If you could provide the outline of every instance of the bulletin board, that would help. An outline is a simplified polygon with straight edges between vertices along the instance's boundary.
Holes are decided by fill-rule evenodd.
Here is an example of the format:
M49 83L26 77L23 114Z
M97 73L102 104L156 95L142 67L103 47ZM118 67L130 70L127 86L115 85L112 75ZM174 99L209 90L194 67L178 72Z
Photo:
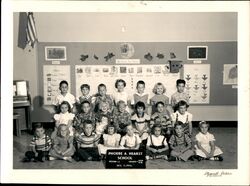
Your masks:
M193 64L193 61L187 59L187 46L207 46L209 49L207 60L203 60L201 64L209 64L209 70L210 74L209 83L209 90L207 93L209 100L201 103L205 105L237 105L237 90L230 85L223 84L223 74L224 64L237 64L237 42L134 42L130 42L125 51L123 47L124 43L120 42L45 42L40 42L37 47L38 53L38 73L39 94L44 97L45 92L44 76L44 66L63 66L68 65L70 69L69 79L70 83L70 90L73 95L80 96L80 83L88 82L91 86L91 93L97 93L97 84L104 83L108 86L108 93L111 93L115 90L114 85L115 80L119 78L126 80L128 85L125 90L131 94L136 91L136 82L143 79L146 83L146 91L152 95L153 85L157 82L162 82L167 88L166 95L169 97L176 91L175 86L176 81L179 77L184 78L185 74L185 64ZM50 46L58 46L65 47L67 59L50 61L45 59L45 47ZM180 72L176 74L169 71L168 61L171 57L170 53L174 53L177 59L182 60L184 65ZM84 70L89 67L93 70L97 68L103 71L100 73L95 73L99 76L85 77L76 71L81 68ZM108 71L115 67L121 70L121 67L126 67L126 73L119 73L111 76ZM143 74L131 73L133 68L135 73L139 66L146 71L142 73ZM162 73L154 74L154 68L160 68ZM122 68L122 72L125 72L125 68ZM147 72L151 68L153 73L151 74L150 70ZM194 102L193 104L201 104Z

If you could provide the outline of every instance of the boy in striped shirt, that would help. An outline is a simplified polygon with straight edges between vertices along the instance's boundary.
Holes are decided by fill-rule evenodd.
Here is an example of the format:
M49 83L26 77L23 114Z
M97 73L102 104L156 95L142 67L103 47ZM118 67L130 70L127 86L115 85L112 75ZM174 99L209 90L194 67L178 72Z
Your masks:
M45 134L45 129L44 129L42 124L41 123L37 123L35 126L35 135L32 139L30 145L31 150L26 152L24 161L26 162L30 162L31 160L43 162L44 160L48 160L48 155L52 144L51 139L48 135Z
M75 160L78 161L100 161L100 158L97 145L100 139L100 135L94 133L94 124L89 120L85 120L83 124L83 130L84 132L75 136L76 138L78 148L76 153Z

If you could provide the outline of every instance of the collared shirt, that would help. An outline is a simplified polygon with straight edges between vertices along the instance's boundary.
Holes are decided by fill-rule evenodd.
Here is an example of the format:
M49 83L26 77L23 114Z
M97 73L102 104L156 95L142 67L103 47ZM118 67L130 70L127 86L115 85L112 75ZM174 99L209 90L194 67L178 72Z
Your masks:
M173 108L178 102L182 100L186 102L187 102L188 105L189 103L189 99L190 97L188 93L186 92L179 93L181 92L179 92L175 92L171 97L171 104Z
M193 115L190 113L186 111L184 114L180 114L180 112L178 111L174 112L176 113L171 114L171 120L175 122L176 121L181 121L183 123L187 123L192 121Z
M91 95L82 96L84 95L80 96L79 98L76 98L76 101L81 104L83 101L87 101L91 104L93 104L95 100L94 99Z
M115 146L117 143L118 141L118 144L121 138L121 135L116 133L111 135L109 134L103 134L104 145L105 144L106 144L111 147L115 147Z
M148 131L148 124L150 120L150 116L145 113L144 113L142 117L140 117L136 114L134 114L131 118L131 119L135 126L136 130L140 132L145 131L145 132Z
M33 137L30 144L31 147L35 147L37 149L35 150L44 151L49 151L51 147L52 144L51 139L48 135L43 135L43 137L39 138L36 136Z
M170 125L171 123L169 113L168 111L168 113L166 112L162 113L156 112L151 116L151 123L154 124L160 124L162 126L167 126L169 122Z
M89 120L93 122L94 124L95 122L95 117L96 117L94 113L90 111L89 113L81 113L83 112L76 114L75 118L74 116L73 125L76 129L77 131L78 129L80 126L80 125L84 123L84 121Z
M65 96L61 95L63 94L58 94L55 98L55 99L52 103L52 104L57 106L61 104L63 101L67 101L70 105L71 108L73 108L73 104L75 104L76 100L74 96L72 94L68 93L67 92Z
M149 95L145 93L140 94L137 92L133 95L133 99L131 100L131 104L134 105L138 102L140 101L144 103L146 107L148 107L146 106L150 103L149 99Z
M114 122L117 126L118 128L116 129L120 130L125 129L126 126L130 124L131 124L131 116L127 111L121 112L118 111L114 112Z

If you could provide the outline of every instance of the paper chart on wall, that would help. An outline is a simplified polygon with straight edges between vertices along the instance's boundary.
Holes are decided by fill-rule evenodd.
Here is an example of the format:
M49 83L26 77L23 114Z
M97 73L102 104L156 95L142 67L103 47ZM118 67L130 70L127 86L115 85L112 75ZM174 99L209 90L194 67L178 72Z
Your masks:
M180 75L179 73L172 74L166 66L167 65L122 65L106 66L100 65L96 66L92 66L77 65L75 66L76 82L76 95L78 98L81 94L80 88L81 84L86 83L91 86L90 94L94 94L97 93L97 86L102 83L106 85L108 94L114 94L115 88L115 81L118 79L123 79L127 85L124 90L129 94L130 98L136 91L136 84L138 80L142 80L146 83L145 93L148 93L150 97L153 96L152 90L155 84L159 82L163 83L167 90L166 94L169 98L176 90L176 80L179 79Z
M53 100L55 99L56 95L58 95L60 92L59 88L59 84L62 80L66 80L68 82L69 86L68 92L70 92L70 84L71 86L70 77L70 66L68 65L45 65L43 68L44 86L44 105L51 105Z
M223 85L236 85L237 83L238 76L237 69L237 64L224 64L223 77Z
M186 89L190 96L190 103L193 104L208 104L210 99L210 64L184 64L184 78L186 82Z

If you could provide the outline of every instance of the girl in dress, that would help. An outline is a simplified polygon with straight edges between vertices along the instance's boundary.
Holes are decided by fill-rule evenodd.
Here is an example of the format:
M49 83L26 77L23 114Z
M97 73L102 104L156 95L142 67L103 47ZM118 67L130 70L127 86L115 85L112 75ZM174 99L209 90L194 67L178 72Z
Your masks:
M52 160L58 159L65 160L71 162L72 162L72 157L75 151L75 149L73 145L73 136L70 136L69 133L70 133L69 129L66 124L60 124L58 127L57 135L54 139L54 141L52 149L50 151L49 155L50 155L49 159Z
M67 101L63 101L60 106L60 112L61 110L60 114L56 114L54 115L55 123L55 128L52 134L51 133L51 138L54 139L57 134L57 130L60 124L67 124L65 125L69 128L70 134L70 136L73 136L73 128L72 126L73 120L75 116L72 112L71 114L71 109L70 105Z
M107 126L107 134L103 134L103 144L99 144L98 147L99 154L103 157L105 157L106 153L108 149L117 149L119 148L119 144L121 137L121 135L116 133L116 128L114 124L112 123Z
M220 148L215 145L215 140L214 135L208 132L209 130L209 123L208 123L205 121L201 121L199 124L199 131L200 131L195 137L195 139L197 143L195 152L199 161L202 160L206 159L209 160L214 160L223 161L222 153L223 153Z

